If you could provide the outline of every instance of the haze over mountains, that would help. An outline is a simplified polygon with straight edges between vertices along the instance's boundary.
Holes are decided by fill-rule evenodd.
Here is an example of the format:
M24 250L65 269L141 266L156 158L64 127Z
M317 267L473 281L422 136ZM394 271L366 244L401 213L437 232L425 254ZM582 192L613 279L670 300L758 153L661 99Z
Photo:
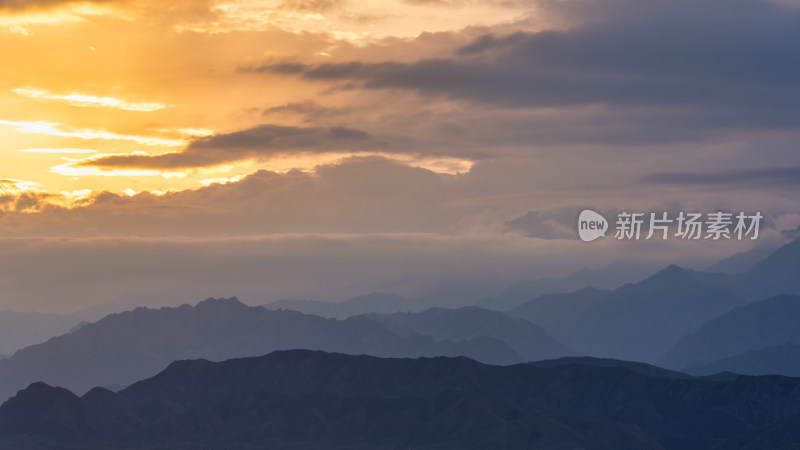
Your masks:
M789 344L800 344L800 327L797 322L800 317L800 297L792 295L781 295L774 297L749 303L712 320L696 331L683 338L667 353L658 361L661 365L678 368L688 368L694 365L706 364L719 359L731 357L744 353Z
M526 319L540 326L550 335L577 351L588 355L640 361L656 362L685 336L699 330L709 321L729 312L733 309L781 293L800 294L800 278L795 274L800 273L800 240L795 240L779 248L741 274L732 275L688 270L672 265L637 283L624 285L612 291L587 288L572 293L541 296L511 310L509 314ZM692 361L689 351L677 349L674 355L660 361L670 367L680 369ZM800 318L800 313L788 307L794 302L788 298L783 303L788 309L774 313L796 323ZM769 324L754 318L748 326L757 333ZM793 336L788 342L766 342L763 346L797 342ZM760 347L752 343L739 351L753 350ZM733 356L729 351L717 357ZM735 348L737 339L727 343ZM727 335L734 335L733 325ZM708 357L695 362L709 362ZM759 303L752 303L754 310Z
M800 344L789 343L743 352L729 357L725 357L705 363L694 363L687 366L686 371L699 376L723 373L732 373L746 375L764 375L777 374L795 377L800 377Z
M51 337L65 333L81 321L81 318L67 315L47 314L32 312L22 312L3 310L0 314L0 354L10 354L23 347L43 342Z
M478 305L484 307L504 311L512 309L528 302L532 299L545 295L572 292L588 287L611 290L615 289L624 284L639 281L655 273L663 267L652 264L634 264L622 262L618 262L598 269L591 269L585 268L577 271L564 278L558 278L548 277L517 282L506 288L496 296L480 301Z
M759 292L799 292L800 246L797 240L775 251L740 275L701 272L670 266L641 281L609 290L587 287L574 292L543 295L505 313L472 306L452 309L430 308L414 312L399 312L409 307L409 301L394 294L372 294L338 304L303 303L316 310L327 306L332 316L369 309L380 311L335 320L289 310L247 306L234 299L209 299L194 306L154 309L138 308L83 325L40 344L25 347L0 362L0 398L8 398L31 383L40 381L82 394L97 385L122 387L154 375L176 360L199 358L217 361L265 354L277 350L302 349L391 357L465 356L485 363L505 365L538 360L537 367L559 368L574 365L621 368L647 376L677 380L693 375L709 375L726 371L745 374L800 374L796 363L800 346L800 298L788 293L761 299ZM623 441L642 437L619 423L610 428L599 427ZM102 390L80 401L61 391L54 391L65 403L117 398ZM570 427L591 434L599 424L569 420ZM538 426L552 419L537 415L526 418L524 426ZM65 316L41 316L66 326ZM677 372L628 361L654 362ZM736 380L735 374L705 380ZM359 401L347 400L348 407L363 408ZM490 414L500 414L496 404L491 401ZM136 415L134 430L145 419ZM294 399L304 406L310 398ZM420 308L425 303L412 301L411 305ZM615 359L588 359L581 355ZM671 448L657 437L658 445ZM40 387L31 392L51 392ZM546 433L548 439L563 439Z
M574 351L553 339L538 326L523 319L512 318L500 312L487 310L476 307L466 307L457 309L431 308L420 313L371 314L366 316L400 335L407 336L418 334L429 335L438 340L462 341L485 337L499 340L508 344L526 361L534 361L568 355L575 355Z
M744 373L796 373L791 368L776 363L781 352L794 350L784 344L800 344L798 336L788 334L800 318L794 298L752 302L758 291L773 292L776 285L787 291L800 291L793 268L800 270L800 241L794 241L775 251L740 275L713 274L670 266L641 281L608 291L589 287L573 292L540 296L504 314L475 307L423 309L424 304L393 294L370 294L341 303L313 302L274 303L268 307L309 305L308 311L328 308L328 315L342 317L338 321L292 311L249 307L234 300L210 300L197 305L155 310L141 308L111 316L38 345L29 346L0 362L0 397L6 398L32 381L44 381L82 392L94 386L125 385L154 374L176 359L203 358L214 360L263 354L274 350L299 348L392 357L447 356L463 355L488 363L507 364L582 355L657 363L670 368L704 374L728 370ZM764 358L750 353L731 366L713 362L770 347ZM714 323L732 321L727 332L717 332ZM767 308L778 323L759 319ZM356 312L372 309L373 314L352 316ZM747 304L739 314L734 308Z
M155 374L175 360L190 358L221 360L235 357L259 355L281 349L306 349L381 356L408 357L449 355L466 356L489 363L506 364L569 355L571 351L549 337L535 325L494 312L472 308L467 311L443 310L421 314L421 320L431 313L444 323L459 324L461 331L453 329L448 338L439 333L433 336L409 330L399 333L367 316L358 316L343 320L328 319L286 310L275 311L245 305L234 299L210 299L193 306L155 309L139 308L133 311L110 315L95 323L86 325L76 331L18 351L8 359L0 360L0 398L6 398L33 381L43 381L82 393L94 386L125 385ZM486 317L491 318L494 329L483 332L479 328L486 323Z
M763 299L758 292L800 292L796 269L800 268L800 241L793 241L738 275L693 271L672 265L642 280L610 290L587 287L573 292L542 295L504 313L475 306L396 312L398 308L424 305L392 294L372 294L334 305L311 302L293 302L336 315L368 309L380 311L334 319L289 310L247 306L235 299L209 299L194 306L155 309L139 308L78 326L43 343L23 348L0 362L0 398L12 398L0 408L0 448L70 448L188 448L235 445L244 448L401 448L424 446L435 448L497 448L700 449L773 448L800 443L800 379L774 377L749 378L735 375L800 374L800 297L786 293ZM439 357L431 359L381 359L343 354L397 358ZM199 358L226 362L174 361ZM97 386L113 386L118 393ZM660 367L634 361L656 362Z
M706 283L703 277L692 271L675 266L671 266L638 283L625 285L611 292L583 290L568 296L547 297L535 300L510 312L530 320L538 316L538 308L550 310L550 317L558 319L553 322L538 321L544 329L566 344L589 355L641 361L652 361L672 347L678 339L695 330L713 318L745 302L731 290L717 287L710 283ZM561 314L557 315L552 312L555 303Z
M0 407L0 448L112 448L187 449L191 448L394 449L420 448L465 449L577 448L619 450L780 448L800 438L800 379L777 377L741 377L728 382L648 376L623 368L569 364L545 369L531 365L489 366L464 358L385 359L296 350L214 363L202 360L177 361L154 377L139 382L117 393L97 387L80 398L65 389L34 383Z
M599 269L582 269L562 278L547 277L520 281L508 286L497 292L474 301L475 294L465 295L446 284L438 289L416 298L407 298L394 293L379 292L363 295L339 302L301 299L285 299L274 301L265 306L270 308L284 308L306 313L335 318L345 318L360 314L371 313L417 312L432 307L445 307L454 308L475 305L483 308L504 311L525 303L541 295L571 292L589 286L598 288L613 289L629 282L642 279L658 271L661 267L650 264L615 263Z

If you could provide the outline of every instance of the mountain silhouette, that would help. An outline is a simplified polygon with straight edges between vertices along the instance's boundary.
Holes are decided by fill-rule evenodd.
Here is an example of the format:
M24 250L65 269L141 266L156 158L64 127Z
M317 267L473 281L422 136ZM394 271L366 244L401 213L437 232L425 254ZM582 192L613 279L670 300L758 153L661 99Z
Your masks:
M789 294L800 295L800 279L797 275L800 271L800 238L780 247L745 272L732 278L731 284L749 299L762 299L782 294Z
M3 309L0 313L0 354L12 354L18 349L43 342L50 338L67 332L82 320L72 315L48 314L33 312L20 312Z
M703 269L704 272L731 274L740 274L752 269L755 265L763 260L775 251L776 247L760 247L760 246L749 250L737 253L716 262Z
M94 386L125 385L157 373L176 359L199 358L221 360L236 357L258 355L281 349L307 349L382 356L411 357L447 355L466 355L485 362L504 364L526 361L504 342L486 337L458 341L438 340L419 334L399 335L364 316L343 320L328 319L287 310L273 311L260 307L249 307L234 299L210 299L193 306L185 305L175 308L148 309L144 308L108 316L95 323L85 325L73 333L61 335L46 342L19 350L11 357L0 361L0 398L6 398L33 381L43 381L82 393Z
M400 335L411 335L415 333L432 336L436 339L444 339L458 341L487 337L501 341L507 344L526 360L532 361L576 354L573 350L554 340L541 328L523 319L510 317L498 311L492 311L476 307L465 307L456 309L431 308L419 313L369 314L368 317Z
M800 344L784 344L776 346L753 350L736 355L701 364L690 365L687 369L693 374L698 376L727 372L745 375L770 375L774 374L787 376L800 377Z
M659 365L680 369L687 368L691 365L699 365L748 352L789 343L800 344L800 297L792 295L780 295L771 298L749 303L712 320L693 333L683 338L659 360Z
M535 361L527 364L537 367L548 368L553 368L568 365L580 365L605 368L623 368L644 375L657 378L674 379L686 379L692 377L685 373L666 369L642 362L618 360L609 358L600 358L580 356L579 357L569 356L555 359Z
M612 293L612 291L599 289L591 287L587 287L574 292L543 295L531 301L525 303L509 311L509 315L525 319L542 327L550 333L561 335L569 335L571 324L575 317L586 313L596 307Z
M158 374L116 393L98 387L79 397L64 389L41 383L31 384L0 407L0 448L164 449L217 448L332 449L406 449L410 448L471 449L577 448L617 450L743 448L782 448L750 445L755 442L785 442L798 432L786 428L796 423L800 410L800 379L780 377L739 377L729 382L651 377L630 370L573 364L544 369L527 364L508 366L485 365L466 358L389 359L297 350L217 362L190 360L175 362Z
M651 362L670 348L682 337L700 327L710 319L722 314L745 301L724 286L715 275L700 273L672 265L637 283L624 285L611 292L592 289L586 289L569 294L540 297L511 311L515 315L523 317L539 325L553 337L579 352L592 356Z
M588 287L607 290L613 290L624 284L641 280L657 272L660 267L655 267L651 264L637 264L621 262L617 262L598 269L585 268L574 272L563 278L546 277L533 280L524 280L513 284L502 290L499 294L478 303L481 307L503 311L511 310L528 302L532 299L546 295L573 292Z
M399 311L408 311L421 309L423 306L413 301L396 294L388 293L372 293L355 297L342 302L294 299L277 300L264 306L270 309L287 309L309 314L317 315L328 318L335 318L342 319L367 313L391 313Z

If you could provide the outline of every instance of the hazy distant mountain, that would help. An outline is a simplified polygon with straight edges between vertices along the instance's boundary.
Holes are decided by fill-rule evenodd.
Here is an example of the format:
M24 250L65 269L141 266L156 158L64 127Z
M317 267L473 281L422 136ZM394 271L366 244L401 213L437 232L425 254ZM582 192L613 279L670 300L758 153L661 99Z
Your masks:
M143 308L108 316L96 323L85 325L76 331L21 350L8 359L0 360L0 398L6 398L32 381L42 381L82 392L94 386L125 385L154 374L176 359L203 358L215 360L263 354L278 349L317 349L344 353L407 357L446 355L466 355L486 362L506 364L525 361L504 342L485 337L457 342L435 339L419 334L400 336L366 317L357 317L345 320L326 319L291 311L272 311L259 307L249 307L233 299L225 300L208 299L193 307L186 305L176 308L149 309Z
M80 322L80 318L68 315L46 314L31 312L18 312L3 309L0 313L0 354L12 354L17 350L27 346L44 342L50 338L64 333Z
M776 250L774 247L757 247L747 251L737 253L714 263L702 270L706 272L732 274L739 274L747 271L751 269L757 264Z
M706 363L687 367L694 375L708 375L723 372L730 372L745 375L769 375L774 374L787 376L800 377L800 344L785 344L746 352Z
M509 315L525 319L555 333L569 333L570 329L564 330L565 327L569 328L576 315L584 314L594 308L611 295L612 291L587 287L575 292L544 295L523 304L509 311Z
M638 283L625 285L610 293L588 289L569 294L543 297L534 300L514 310L511 314L517 314L541 326L549 335L574 349L587 355L628 360L651 362L668 350L682 337L703 325L710 319L726 312L745 301L721 286L716 277L682 268L673 265Z
M781 295L767 299L757 301L735 309L710 321L700 329L682 339L658 361L660 365L680 369L685 368L690 365L698 365L741 354L745 352L791 343L800 344L800 297L789 295Z
M505 342L526 360L532 361L576 354L575 352L552 338L538 326L522 319L510 317L500 312L474 307L466 307L457 309L431 308L419 313L369 314L368 317L400 335L409 335L416 333L432 336L437 339L446 339L458 341L487 337Z
M657 272L659 268L651 264L634 264L621 262L597 269L591 269L585 268L575 272L564 278L556 278L548 277L518 282L506 288L496 296L479 302L478 306L490 309L505 311L513 309L543 295L573 292L588 287L610 290L615 289L626 283L639 281Z
M784 448L749 445L754 442L770 442L798 435L786 428L800 413L800 379L773 377L741 377L728 382L650 377L625 369L575 365L541 368L530 365L488 366L463 358L386 359L297 350L213 363L204 360L178 361L151 378L116 393L97 387L80 398L68 391L36 382L0 407L0 448L167 449L214 448L333 449L470 449L576 448L617 450L743 448Z
M264 306L270 309L286 309L324 317L341 319L367 313L391 313L399 311L407 311L418 310L423 307L417 303L398 295L390 293L374 293L352 298L342 302L294 299L277 300Z
M732 278L732 283L743 295L755 300L782 294L789 294L800 295L800 245L800 238L780 247L743 274Z
M413 298L407 298L393 293L377 292L355 297L341 302L331 301L287 299L272 302L263 306L272 309L278 309L282 308L332 318L345 318L357 315L373 313L388 314L396 312L418 312L432 307L457 308L473 305L497 292L499 287L491 284L487 285L477 282L455 281L441 280L430 292Z
M608 358L600 358L580 356L576 357L571 356L554 359L537 361L528 363L530 365L543 368L553 368L568 365L581 365L606 368L621 368L633 371L643 375L657 378L674 379L686 379L692 377L688 374L663 368L649 364L640 362L619 360Z

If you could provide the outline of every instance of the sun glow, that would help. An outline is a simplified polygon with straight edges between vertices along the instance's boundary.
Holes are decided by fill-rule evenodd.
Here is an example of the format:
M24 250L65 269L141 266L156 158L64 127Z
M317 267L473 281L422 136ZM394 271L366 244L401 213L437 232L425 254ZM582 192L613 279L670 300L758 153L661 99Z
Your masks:
M112 140L129 141L148 146L167 146L172 147L184 145L188 142L181 139L169 139L132 135L118 134L103 130L66 130L60 129L58 124L41 121L32 122L28 121L14 121L0 120L0 125L3 125L15 127L19 132L48 135L52 136L71 137L90 140L94 139L103 140Z
M0 195L16 195L28 192L41 192L40 184L35 182L11 179L0 180Z
M21 34L26 36L34 34L30 27L41 26L50 26L81 23L87 21L90 17L108 14L115 14L120 15L118 11L108 5L100 5L89 2L75 2L53 10L34 10L19 12L11 14L0 14L0 30L9 33Z
M41 100L61 101L77 107L108 107L131 111L149 112L167 108L166 104L152 102L148 103L142 103L130 102L111 97L101 97L83 94L73 93L65 95L56 95L42 90L27 88L18 88L12 90L13 93L25 97Z
M96 153L96 150L77 148L30 148L26 149L21 149L17 151L27 153L36 153L59 154L83 154Z

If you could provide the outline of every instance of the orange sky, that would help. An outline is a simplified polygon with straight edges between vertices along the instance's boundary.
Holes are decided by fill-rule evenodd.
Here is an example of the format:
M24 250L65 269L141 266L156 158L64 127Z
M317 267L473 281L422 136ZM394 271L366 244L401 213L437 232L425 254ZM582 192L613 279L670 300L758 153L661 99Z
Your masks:
M105 190L118 193L194 188L216 181L236 179L262 168L284 171L294 168L312 170L317 164L334 162L350 154L347 150L315 155L293 154L255 161L251 160L189 170L115 169L76 166L79 162L109 154L160 154L180 151L195 137L242 129L262 123L265 119L256 111L322 95L324 87L276 76L267 77L237 72L237 68L279 58L318 63L358 55L362 58L376 58L375 49L364 49L384 40L409 40L425 32L456 30L469 26L498 24L521 17L526 11L512 7L470 3L456 9L401 1L248 1L172 2L166 9L162 2L140 1L84 3L57 3L52 6L0 11L0 46L4 49L0 81L0 178L19 181L18 188L83 196ZM411 154L399 159L443 172L469 169L469 160L417 160ZM347 93L327 94L318 103L335 107L360 101ZM273 124L298 125L298 118L289 114L269 117Z

